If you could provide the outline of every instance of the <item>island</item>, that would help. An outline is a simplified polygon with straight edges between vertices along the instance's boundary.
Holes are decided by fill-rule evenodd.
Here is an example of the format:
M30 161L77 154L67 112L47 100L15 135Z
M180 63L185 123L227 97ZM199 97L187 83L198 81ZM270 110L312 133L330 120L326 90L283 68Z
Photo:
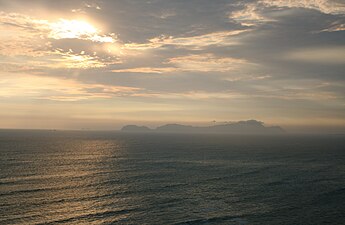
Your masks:
M169 133L215 133L238 134L281 134L286 132L279 126L265 126L263 122L255 120L247 120L245 121L241 121L223 124L203 127L194 126L177 124L168 124L152 129L148 127L144 126L131 125L127 125L122 128L121 131L126 132L146 132Z

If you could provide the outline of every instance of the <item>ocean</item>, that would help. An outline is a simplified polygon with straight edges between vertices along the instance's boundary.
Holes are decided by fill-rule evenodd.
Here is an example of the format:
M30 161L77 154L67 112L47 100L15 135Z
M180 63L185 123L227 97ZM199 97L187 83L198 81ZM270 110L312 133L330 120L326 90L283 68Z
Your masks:
M143 134L97 131L56 131L0 130L0 224L160 224L292 224L311 225L324 224L345 224L345 135L301 135L255 136L193 134Z

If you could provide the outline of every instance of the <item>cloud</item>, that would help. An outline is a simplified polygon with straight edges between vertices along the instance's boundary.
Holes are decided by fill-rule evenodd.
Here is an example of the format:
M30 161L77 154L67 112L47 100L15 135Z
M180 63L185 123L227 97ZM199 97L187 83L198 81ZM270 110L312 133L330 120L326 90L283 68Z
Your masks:
M142 67L123 69L115 69L111 72L121 73L125 72L136 73L158 73L185 72L225 72L234 70L242 68L244 66L250 66L255 65L245 60L227 57L218 57L212 54L192 54L192 55L173 57L166 60L163 64L169 67Z
M136 93L132 95L132 97L153 98L171 100L178 100L176 99L184 100L188 99L193 100L200 100L221 99L236 99L245 97L243 94L230 91L218 92L193 91L186 91L188 92L170 93L153 92L145 93Z
M242 25L245 26L255 26L266 22L275 21L273 20L268 18L263 15L260 8L258 4L254 3L247 3L249 4L244 4L242 9L240 10L233 11L229 14L229 18L238 22Z
M95 3L95 2L92 2L88 3L84 3L85 7L88 8L92 8L97 10L101 10L101 6Z
M111 72L118 73L155 73L159 74L166 73L174 72L178 70L178 68L170 67L138 67L136 68L118 69L111 70L113 71Z
M157 17L155 18L165 19L175 16L176 16L176 11L172 9L167 9L163 10L157 13L153 13L152 16Z
M182 71L191 71L212 72L210 71L224 72L241 68L243 65L247 66L251 63L243 59L239 59L228 57L218 57L212 54L200 54L196 55L192 55L170 58L166 64L173 64Z
M1 98L30 99L42 99L58 101L76 101L92 99L105 99L120 96L129 95L140 90L139 88L120 86L81 83L71 79L64 79L49 77L17 74L14 76L10 75L2 75L0 81L0 94Z
M85 55L82 51L80 54L76 54L71 51L67 52L57 50L56 49L55 54L61 57L55 58L50 60L52 63L51 67L54 68L77 68L81 69L90 68L97 68L104 67L108 64L106 62L102 62L102 61L99 57L95 56Z
M249 31L249 29L244 29L240 30L222 31L210 33L195 36L181 37L166 36L164 35L150 39L148 43L130 43L124 44L124 49L135 50L143 50L159 48L166 46L174 46L177 48L183 48L195 50L200 50L212 45L223 46L237 44L235 37L240 34Z
M47 30L46 21L42 20L34 20L27 16L15 13L10 13L0 12L0 29L7 32L0 32L0 54L7 56L23 55L35 57L44 55L46 51L48 51L50 46L50 42L45 39L44 35Z
M33 18L29 16L21 14L15 13L10 13L0 12L0 21L2 26L6 26L19 31L24 32L27 34L36 35L42 39L46 38L61 39L73 38L77 39L86 40L90 40L96 42L103 42L114 43L116 38L114 34L102 35L100 30L99 30L89 23L84 21L74 20L60 19L56 21L51 21Z
M339 2L332 0L279 0L262 0L258 2L266 6L271 7L273 7L271 6L278 7L299 8L314 9L326 14L344 14L345 12L345 3L339 1Z
M95 55L87 49L80 51L84 54L75 53L72 49L57 48L54 46L57 40L66 40L71 39L81 41L89 41L93 43L86 48L96 48L97 45L102 47L101 51L106 52L105 46L101 46L105 43L113 44L116 40L115 34L104 35L92 25L83 21L60 19L56 21L40 20L26 15L15 13L10 13L0 12L0 29L7 31L0 34L0 56L6 58L6 62L18 65L22 64L24 65L29 63L31 67L49 67L54 68L58 67L75 68L88 68L103 67L111 63L118 62L118 59L112 54L106 54L105 57Z
M345 64L345 46L338 46L336 47L320 47L314 48L300 49L296 50L286 53L285 58L289 60L299 61L318 64L343 65Z
M136 56L140 52L152 49L163 49L167 46L173 46L179 48L194 50L206 49L210 46L224 46L235 44L237 36L250 30L238 30L222 31L193 36L182 37L164 36L164 35L150 39L148 43L128 43L122 42L113 34L101 34L101 31L89 23L84 21L61 19L55 21L41 20L21 14L1 12L0 19L3 25L8 27L10 32L3 34L0 38L5 41L0 44L0 52L4 57L11 56L24 56L19 59L8 59L7 61L19 65L22 63L30 61L32 66L59 68L78 68L82 69L103 67L122 62L117 56ZM157 73L180 70L172 68L156 68L151 71ZM143 67L141 71L148 72L150 68L154 67ZM80 45L84 41L90 41L91 43ZM71 45L70 49L65 47L69 45L68 40L70 40ZM183 71L189 70L185 64ZM14 33L18 34L13 40ZM186 58L187 61L191 62L190 58ZM216 63L213 58L212 63ZM79 46L83 47L78 49Z
M321 32L330 32L345 31L345 22L343 21L335 21L331 23L328 28L322 30Z

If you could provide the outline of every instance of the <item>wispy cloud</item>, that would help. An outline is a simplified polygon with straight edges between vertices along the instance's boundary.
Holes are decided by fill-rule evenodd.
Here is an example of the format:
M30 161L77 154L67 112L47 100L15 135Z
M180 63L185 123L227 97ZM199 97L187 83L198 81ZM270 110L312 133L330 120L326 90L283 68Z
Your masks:
M238 30L224 31L209 33L195 36L181 37L166 36L164 35L150 39L148 43L128 43L124 45L124 49L140 50L144 50L151 49L160 48L164 46L174 46L177 48L183 48L195 50L199 50L211 45L224 46L228 45L239 44L234 37L250 30L248 29L241 29L243 30Z
M336 21L332 22L328 28L322 30L321 32L330 32L345 31L345 20L341 20L343 21Z
M247 66L251 63L243 59L239 59L228 57L218 57L212 54L201 54L197 55L191 55L179 57L170 58L166 64L172 64L179 68L183 71L194 71L209 72L213 71L224 72L232 70L238 69L245 65Z
M120 73L124 72L139 73L160 73L183 72L225 72L239 69L244 66L255 65L243 59L239 59L228 57L218 57L212 54L197 54L184 56L174 57L167 59L168 60L162 63L168 67L142 67L122 69L116 69L111 71L113 72Z
M178 99L183 100L187 99L198 100L222 99L236 99L245 97L246 96L240 93L230 91L224 92L215 92L195 91L188 91L190 92L170 93L161 93L157 92L141 93L135 93L132 95L133 97L152 98L171 100Z
M267 22L273 21L273 20L266 17L261 13L260 5L259 5L255 3L248 3L246 4L242 4L243 9L239 10L233 11L229 14L229 19L234 20L244 26L254 26Z
M304 8L317 10L323 13L330 14L344 14L345 12L345 3L343 2L331 0L278 0L261 0L260 3L265 5L266 6L284 7L293 8Z
M178 71L178 68L170 67L138 67L136 68L118 69L111 70L113 71L111 72L118 73L155 73L160 74L165 73L169 73Z

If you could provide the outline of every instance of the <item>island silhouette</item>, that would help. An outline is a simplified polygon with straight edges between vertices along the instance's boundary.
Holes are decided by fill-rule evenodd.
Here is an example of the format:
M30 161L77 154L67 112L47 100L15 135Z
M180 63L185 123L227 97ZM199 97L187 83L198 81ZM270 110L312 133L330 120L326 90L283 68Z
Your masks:
M223 124L210 126L201 127L195 126L176 124L168 124L160 126L154 129L152 129L146 126L131 125L127 125L122 128L121 131L126 132L148 132L171 133L216 133L239 134L281 134L286 132L279 126L264 126L264 122L259 121L255 120L247 120L245 121L241 121Z

